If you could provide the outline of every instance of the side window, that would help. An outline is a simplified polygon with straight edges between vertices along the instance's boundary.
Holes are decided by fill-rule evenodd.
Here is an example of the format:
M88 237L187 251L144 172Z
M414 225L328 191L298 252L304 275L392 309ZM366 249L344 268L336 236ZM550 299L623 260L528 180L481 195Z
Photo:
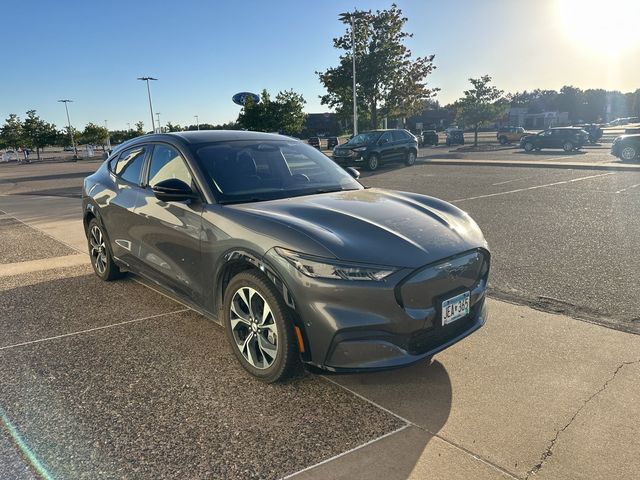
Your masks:
M380 145L393 141L393 139L391 133L392 132L386 132L380 137L379 144L382 144Z
M140 183L140 178L144 161L146 148L141 146L124 151L118 158L113 168L113 172L124 180L131 183L138 184Z
M181 180L188 185L193 185L192 178L182 156L172 147L158 144L154 146L149 169L148 184L152 187L161 181L173 178Z
M399 130L395 131L392 131L392 137L393 141L403 141L408 139L408 135L404 132Z

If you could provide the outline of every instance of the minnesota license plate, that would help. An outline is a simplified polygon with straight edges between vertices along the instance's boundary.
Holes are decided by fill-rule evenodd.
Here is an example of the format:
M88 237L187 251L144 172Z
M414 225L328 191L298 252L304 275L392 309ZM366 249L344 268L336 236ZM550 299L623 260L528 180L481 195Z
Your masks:
M470 292L468 291L463 293L442 302L442 324L443 326L453 322L469 314L470 310Z

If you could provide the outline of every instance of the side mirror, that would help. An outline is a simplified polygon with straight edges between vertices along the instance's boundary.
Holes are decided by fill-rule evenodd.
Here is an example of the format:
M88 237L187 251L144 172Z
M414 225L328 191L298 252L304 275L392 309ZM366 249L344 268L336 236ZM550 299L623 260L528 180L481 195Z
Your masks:
M345 169L350 176L357 180L360 176L360 173L356 168L352 167L346 167Z
M190 186L181 180L172 178L161 181L151 188L157 199L164 202L177 201L184 201L197 198L197 195Z

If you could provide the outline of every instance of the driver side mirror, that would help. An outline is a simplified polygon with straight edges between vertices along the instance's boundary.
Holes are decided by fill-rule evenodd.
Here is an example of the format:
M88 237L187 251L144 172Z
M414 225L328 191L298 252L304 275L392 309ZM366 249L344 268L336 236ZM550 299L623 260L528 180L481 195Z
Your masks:
M198 196L191 187L181 180L173 178L161 181L152 187L152 191L157 199L164 202L177 201L184 201L198 198Z
M357 180L360 176L360 173L356 168L352 167L346 167L345 169L350 176Z

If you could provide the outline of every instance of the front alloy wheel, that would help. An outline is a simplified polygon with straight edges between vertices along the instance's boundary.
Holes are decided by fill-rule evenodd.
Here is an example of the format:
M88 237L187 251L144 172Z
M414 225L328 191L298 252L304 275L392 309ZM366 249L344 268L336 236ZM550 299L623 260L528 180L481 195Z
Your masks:
M294 375L300 364L300 360L293 329L293 323L288 312L288 308L280 295L268 278L258 271L244 271L233 277L226 290L224 302L224 324L231 347L235 355L246 370L263 381L270 383L283 380Z
M528 152L529 152L533 151L534 147L534 145L530 142L526 142L524 145L524 150Z
M574 149L574 145L572 142L568 141L563 144L563 150L566 152L570 152Z
M628 161L632 161L636 159L638 153L636 149L632 146L625 146L622 150L620 154L622 160L626 162Z
M379 164L379 159L378 155L374 154L373 154L368 158L367 162L367 166L368 170L373 171L374 171L378 168Z

